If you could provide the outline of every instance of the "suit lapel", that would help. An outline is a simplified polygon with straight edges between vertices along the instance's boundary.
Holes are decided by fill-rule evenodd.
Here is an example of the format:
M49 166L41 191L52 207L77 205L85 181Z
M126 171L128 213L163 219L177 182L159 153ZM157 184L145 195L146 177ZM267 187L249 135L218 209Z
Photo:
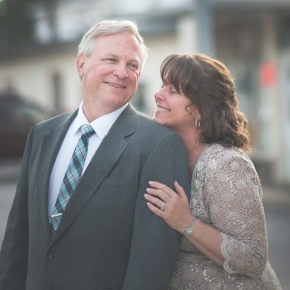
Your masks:
M75 113L68 115L66 119L55 127L51 127L51 132L43 137L41 148L40 156L38 166L38 184L37 186L39 194L40 200L40 207L41 217L45 231L48 241L52 240L49 226L48 215L48 200L49 184L51 172L56 158L59 150L67 131L69 127L76 115L77 111Z
M52 245L62 234L68 227L89 200L104 179L110 172L128 145L128 143L125 137L135 133L136 119L137 114L133 107L129 104L113 125L108 134L103 140L100 146L91 161L70 199L57 230L55 233L50 245Z

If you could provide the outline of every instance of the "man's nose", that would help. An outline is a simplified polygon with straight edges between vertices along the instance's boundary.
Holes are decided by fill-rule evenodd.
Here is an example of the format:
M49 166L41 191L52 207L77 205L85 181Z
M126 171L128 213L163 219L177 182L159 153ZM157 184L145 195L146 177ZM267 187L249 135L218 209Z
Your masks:
M127 78L128 76L127 70L127 66L123 64L119 63L115 68L114 73L114 75L118 76L121 79Z

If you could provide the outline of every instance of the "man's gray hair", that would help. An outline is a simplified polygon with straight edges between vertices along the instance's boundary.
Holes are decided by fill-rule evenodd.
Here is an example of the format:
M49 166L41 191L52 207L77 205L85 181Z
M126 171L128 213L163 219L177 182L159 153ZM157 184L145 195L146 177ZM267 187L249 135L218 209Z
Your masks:
M78 54L82 54L86 57L90 57L94 49L96 40L99 36L104 35L110 35L125 32L127 32L135 36L140 46L141 58L141 68L142 68L147 58L147 51L148 49L144 43L144 41L140 34L139 34L137 25L133 22L128 20L119 21L111 20L104 20L94 25L84 36L81 42L78 47Z

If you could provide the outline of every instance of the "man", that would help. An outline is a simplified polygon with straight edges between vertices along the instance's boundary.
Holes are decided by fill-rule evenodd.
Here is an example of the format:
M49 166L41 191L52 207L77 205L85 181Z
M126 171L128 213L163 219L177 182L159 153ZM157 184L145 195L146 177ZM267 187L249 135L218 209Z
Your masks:
M57 117L36 125L29 134L16 193L9 217L0 257L0 290L21 289L31 290L50 289L68 290L103 289L126 289L130 290L151 289L161 290L168 289L175 265L179 248L180 234L170 229L163 221L148 210L144 196L150 180L160 181L172 187L175 179L189 192L189 180L187 168L187 159L184 146L179 136L135 111L129 102L136 91L141 69L146 57L146 48L135 24L129 21L103 21L94 26L84 37L80 45L76 64L78 73L82 81L83 100L77 112ZM164 203L160 210L167 211Z

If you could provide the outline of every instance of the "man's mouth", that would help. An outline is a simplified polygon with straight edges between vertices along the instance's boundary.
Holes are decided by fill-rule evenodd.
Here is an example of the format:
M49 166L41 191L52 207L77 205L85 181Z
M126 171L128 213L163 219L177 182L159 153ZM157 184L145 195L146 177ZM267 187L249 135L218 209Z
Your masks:
M107 84L113 87L118 88L125 88L127 87L119 85L112 83L108 82L104 82Z

